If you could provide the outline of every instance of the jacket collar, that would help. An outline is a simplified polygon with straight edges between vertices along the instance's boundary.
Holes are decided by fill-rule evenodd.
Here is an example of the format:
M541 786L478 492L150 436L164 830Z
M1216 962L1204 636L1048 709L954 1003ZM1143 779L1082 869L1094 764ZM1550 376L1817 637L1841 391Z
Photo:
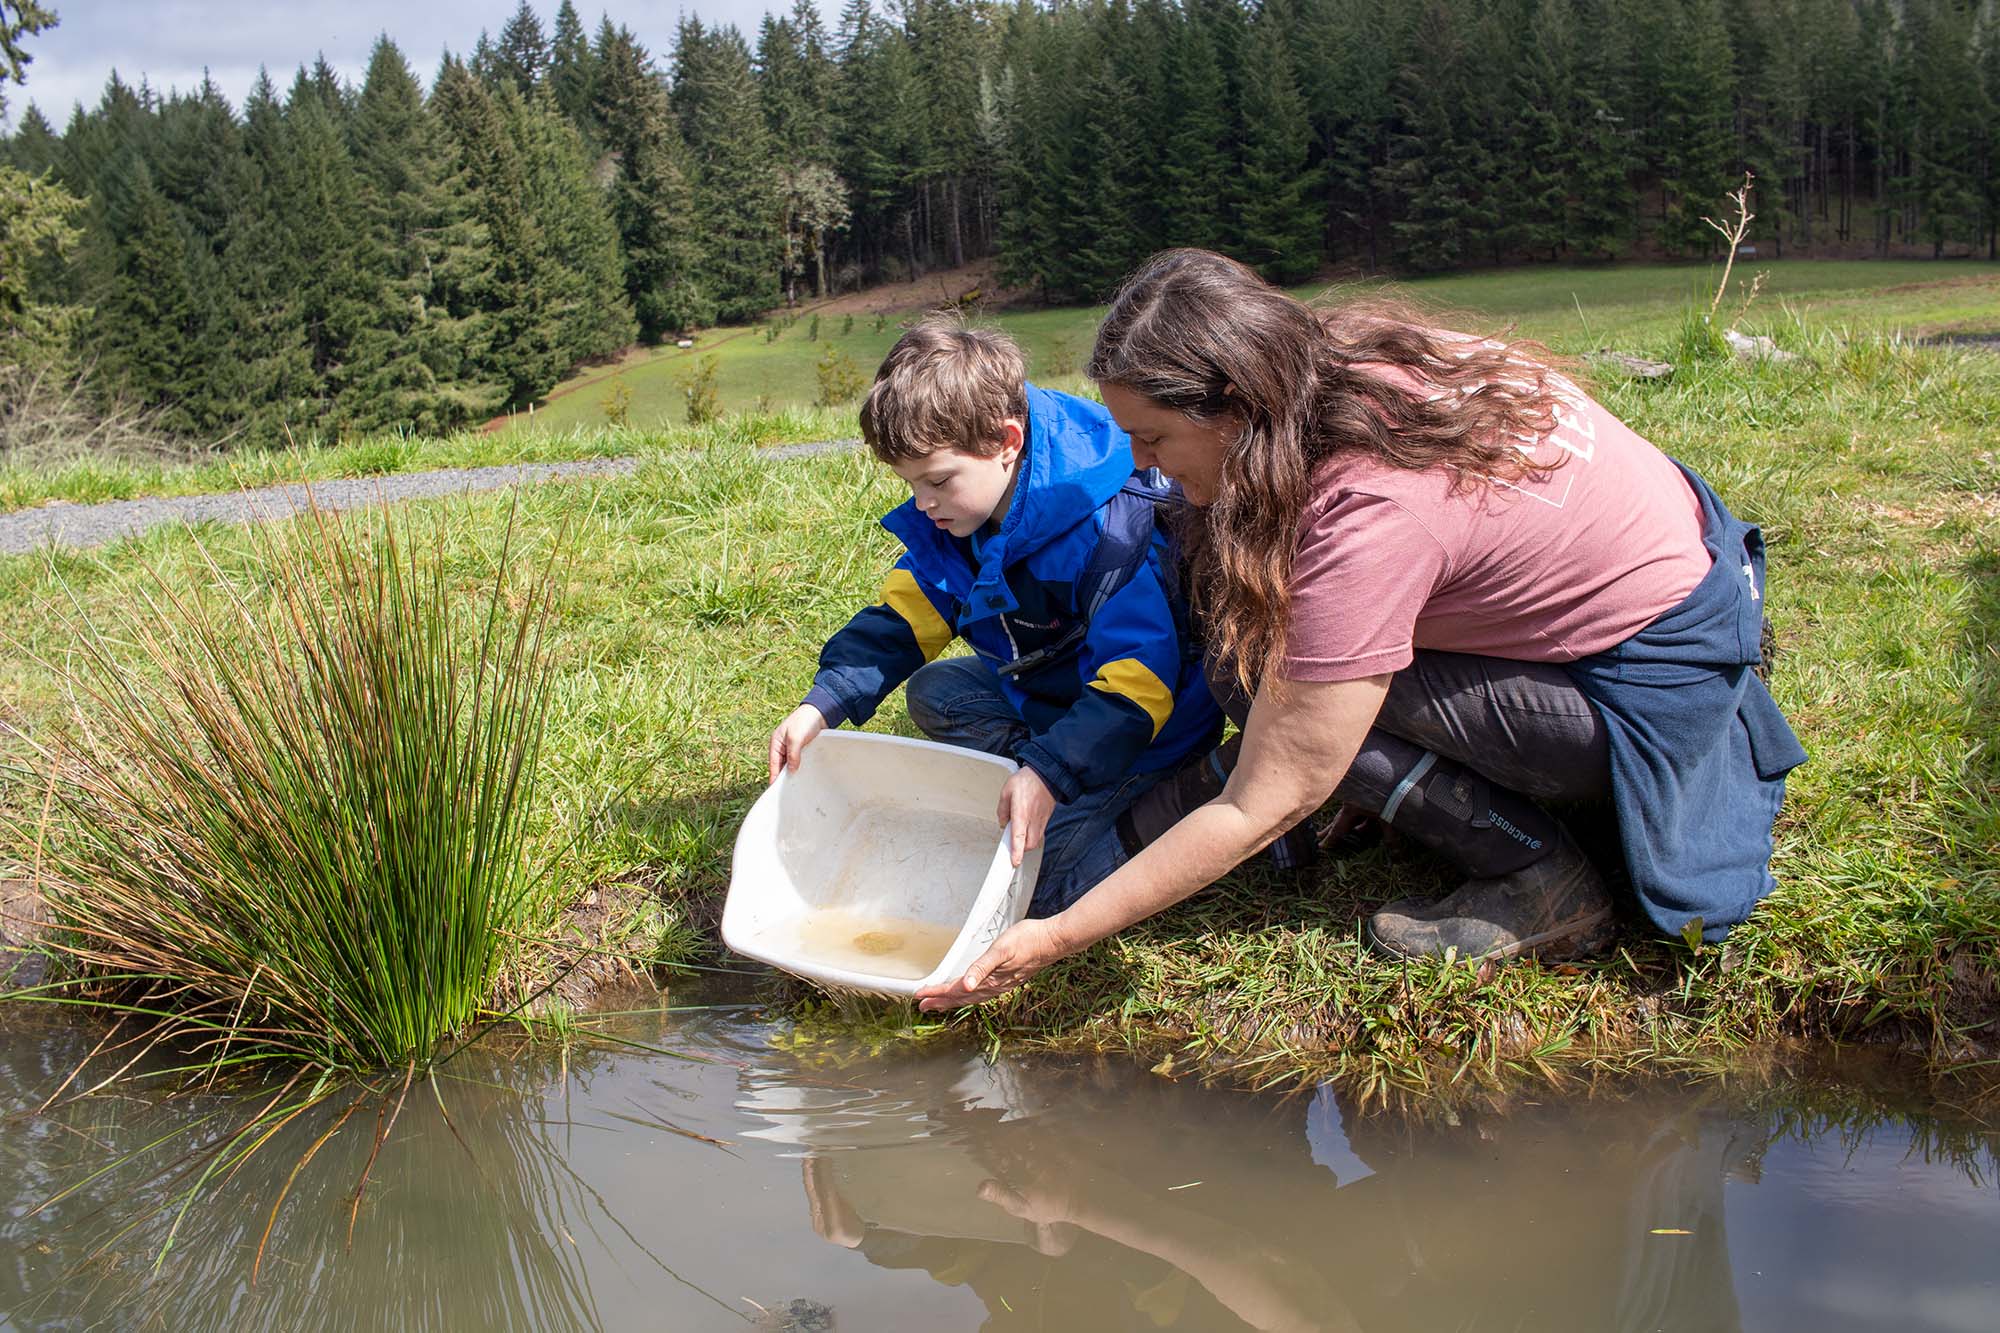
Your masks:
M1003 572L1088 518L1124 484L1134 470L1128 439L1100 405L1067 394L1055 393L1026 385L1029 414L1028 447L1024 450L1010 508L997 533L982 544L976 571L965 554L965 547L919 513L912 498L881 519L884 527L909 550L916 575L954 597L963 604L962 624L1014 610L1018 605Z

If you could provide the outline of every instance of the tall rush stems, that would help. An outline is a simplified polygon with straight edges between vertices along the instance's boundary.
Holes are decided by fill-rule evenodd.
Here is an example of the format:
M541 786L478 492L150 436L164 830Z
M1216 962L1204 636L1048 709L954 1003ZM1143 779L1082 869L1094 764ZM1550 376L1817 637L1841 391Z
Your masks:
M510 515L495 575L473 594L460 595L446 555L447 518L425 540L389 511L346 520L314 508L294 523L258 530L270 593L260 598L201 549L217 598L182 592L156 576L134 624L95 624L73 596L76 654L68 672L74 737L40 749L53 798L43 820L42 888L57 951L73 975L45 993L158 1018L164 1034L192 1037L211 1067L275 1058L352 1070L426 1063L440 1039L470 1026L535 905L525 843L550 690L547 645L556 544L522 579L513 578L517 513Z

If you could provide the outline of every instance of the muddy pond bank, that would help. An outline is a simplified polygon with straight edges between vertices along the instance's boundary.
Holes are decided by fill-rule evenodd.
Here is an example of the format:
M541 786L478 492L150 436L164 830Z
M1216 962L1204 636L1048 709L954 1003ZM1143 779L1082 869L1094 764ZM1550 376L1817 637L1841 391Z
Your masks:
M370 1153L374 1117L367 1102L284 1190L289 1172L349 1104L345 1096L288 1126L235 1176L198 1197L162 1259L161 1245L193 1172L183 1158L246 1094L92 1097L35 1116L30 1108L93 1037L68 1025L0 1021L0 1249L0 1328L128 1327L996 1329L1578 1329L1984 1329L2000 1306L1997 1126L1924 1099L1877 1062L1775 1080L1603 1083L1592 1097L1524 1096L1504 1106L1372 1113L1330 1086L1266 1095L1151 1074L1131 1058L1026 1054L993 1060L957 1041L881 1047L781 1022L736 977L674 988L672 1011L607 1019L608 1042L558 1048L492 1040L439 1070L439 1095L412 1098L376 1161L357 1212L350 1197ZM84 1178L177 1129L172 1148Z

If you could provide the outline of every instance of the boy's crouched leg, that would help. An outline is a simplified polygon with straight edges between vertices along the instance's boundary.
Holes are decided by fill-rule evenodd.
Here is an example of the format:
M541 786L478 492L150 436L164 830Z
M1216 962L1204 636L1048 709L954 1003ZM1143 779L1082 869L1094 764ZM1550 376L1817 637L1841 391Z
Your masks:
M1047 826L1042 864L1028 914L1039 919L1064 910L1122 865L1127 858L1116 828L1117 820L1138 800L1169 775L1164 771L1131 775L1123 781L1083 794L1077 801L1058 805Z
M1027 740L1030 731L1003 693L998 674L986 660L975 655L932 662L911 675L905 687L907 709L912 720L931 740L1010 757Z

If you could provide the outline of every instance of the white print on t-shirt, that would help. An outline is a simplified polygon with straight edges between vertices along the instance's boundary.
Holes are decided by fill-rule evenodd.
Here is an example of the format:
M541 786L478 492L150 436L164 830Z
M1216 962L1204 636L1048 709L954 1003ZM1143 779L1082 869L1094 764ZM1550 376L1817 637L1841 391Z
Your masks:
M1542 436L1517 436L1512 445L1532 463L1538 463L1537 451L1545 444L1560 448L1585 465L1594 461L1598 435L1589 413L1589 400L1571 380L1551 372L1544 373L1534 362L1510 353L1506 362L1526 372L1519 377L1503 376L1497 381L1519 389L1534 390L1546 385L1553 397L1553 426ZM1559 510L1564 509L1576 483L1576 474L1569 468L1560 468L1536 490L1499 478L1485 477L1488 482ZM1464 358L1477 349L1501 350L1503 345L1489 340L1467 339L1469 345L1454 354ZM1471 388L1441 389L1426 396L1427 402L1451 396L1470 396ZM1560 494L1552 489L1559 482Z
M1594 461L1597 436L1581 394L1566 380L1551 375L1549 383L1554 395L1554 425L1546 435L1538 438L1521 437L1514 440L1514 447L1532 462L1537 462L1537 449L1546 444L1562 449L1585 465ZM1500 478L1488 478L1489 482L1560 510L1565 507L1576 480L1575 472L1559 468L1548 483L1534 490ZM1560 494L1552 493L1551 486L1560 482Z

